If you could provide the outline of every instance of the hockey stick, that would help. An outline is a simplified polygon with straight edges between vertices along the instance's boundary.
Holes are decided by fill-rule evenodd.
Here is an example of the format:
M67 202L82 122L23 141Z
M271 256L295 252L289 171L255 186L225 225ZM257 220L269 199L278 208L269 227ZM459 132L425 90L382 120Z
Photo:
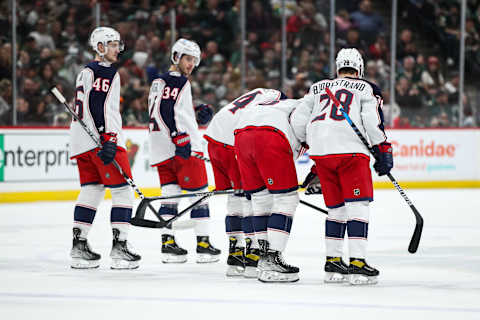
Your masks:
M387 175L395 187L406 202L414 214L415 215L416 223L415 229L408 247L408 251L413 254L417 251L419 244L423 228L423 218L411 201L407 196L404 190L400 186L394 177L389 173ZM365 138L351 119L344 109L343 106L333 94L327 86L325 89L327 94L341 112L354 131L373 156L378 160L378 156L374 151L373 147L370 146Z
M74 110L67 104L65 98L54 85L50 90L57 100L65 106L67 110L71 115L82 127L86 133L87 133L98 148L101 148L102 146L100 141L94 134L78 116ZM147 199L139 189L131 178L126 174L124 172L116 160L113 160L113 164L126 181L134 190L141 199L141 203L146 199ZM159 223L165 226L169 223L160 217L160 221ZM155 209L148 201L147 205L149 209L156 213ZM190 221L185 221L185 227L190 224ZM176 224L179 226L182 224Z
M131 220L131 224L137 226L141 227L154 228L163 228L165 227L171 229L186 229L190 226L186 226L183 224L177 224L179 223L174 221L176 220L185 213L210 196L211 195L206 195L191 204L180 212L173 218L166 220L167 224L163 225L162 223L146 219L144 219L145 211L144 209L141 213L138 209L135 216ZM163 220L156 210L155 212L157 217Z
M300 203L313 209L321 212L325 214L328 214L328 211L303 200L300 200ZM197 158L201 160L203 160L207 162L211 162L210 159L203 156L199 154L195 153L192 154L192 155Z

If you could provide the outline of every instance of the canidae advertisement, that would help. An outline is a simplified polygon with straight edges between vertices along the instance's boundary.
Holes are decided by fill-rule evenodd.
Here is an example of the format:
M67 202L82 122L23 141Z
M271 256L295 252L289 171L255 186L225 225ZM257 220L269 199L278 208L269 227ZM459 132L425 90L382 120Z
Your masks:
M387 130L387 135L393 146L394 161L395 165L392 173L398 181L447 181L480 180L480 129L464 130L446 129L448 130ZM79 180L75 161L70 160L68 129L0 129L0 182L72 181ZM127 150L134 178L137 184L143 187L155 187L159 185L157 171L149 166L149 152L148 133L147 129L125 129L124 133L126 140ZM306 155L296 161L300 183L310 169L312 162ZM373 173L374 181L386 181L386 179ZM214 183L209 164L207 166L209 173L210 184Z

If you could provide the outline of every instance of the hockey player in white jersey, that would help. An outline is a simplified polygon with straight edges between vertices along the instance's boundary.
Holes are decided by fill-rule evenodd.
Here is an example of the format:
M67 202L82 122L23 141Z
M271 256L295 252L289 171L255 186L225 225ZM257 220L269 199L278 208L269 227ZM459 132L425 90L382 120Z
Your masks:
M294 134L289 122L289 116L301 100L286 99L269 103L261 104L242 113L236 126L235 135L235 151L241 176L242 186L246 193L251 195L253 211L253 223L255 234L260 245L260 260L258 264L259 273L258 280L265 282L293 282L299 280L299 269L284 262L282 254L287 244L295 212L299 199L297 191L298 183L294 160L301 154L302 147L301 143Z
M250 201L242 190L241 180L234 149L234 130L242 113L247 112L251 108L256 108L258 104L271 102L287 98L284 94L278 90L257 88L246 93L225 106L217 112L211 121L204 135L208 143L208 151L214 175L216 190L224 190L235 189L236 193L228 196L227 205L227 213L225 219L226 232L229 237L229 254L227 260L227 276L243 276L247 278L257 278L257 266L259 258L259 246L254 234L253 225L253 212Z
M71 153L76 160L79 172L81 188L74 211L73 244L71 252L72 261L71 268L95 268L99 266L100 255L94 252L90 248L87 237L95 216L97 208L104 196L105 187L109 187L112 195L111 222L113 234L113 244L110 256L112 260L111 269L133 269L138 268L141 257L132 251L127 241L127 237L132 213L133 197L133 192L121 174L112 163L114 159L121 167L124 173L131 177L131 171L126 152L125 142L122 132L122 125L119 107L120 101L120 77L116 69L112 64L117 61L119 52L123 50L123 44L117 31L108 27L97 27L91 34L89 44L96 53L95 61L89 63L77 76L76 83L75 111L91 131L97 135L103 144L100 151L90 137L79 123L73 120L70 129Z
M310 147L310 157L316 162L316 171L323 189L324 201L329 210L325 231L326 245L325 282L350 281L351 284L376 284L379 271L366 263L369 210L369 202L373 200L373 185L369 163L370 159L368 150L353 130L327 93L326 88L330 90L359 129L363 135L367 136L378 156L374 166L379 175L386 175L393 166L392 148L385 135L381 91L377 86L363 79L363 59L355 48L341 49L336 58L337 78L332 80L323 80L312 85L309 92L292 115L291 119L296 135L301 139L305 139ZM345 230L348 236L350 262L348 266L342 261Z
M169 71L161 75L152 82L149 95L149 107L150 121L149 128L150 162L152 166L157 168L163 196L180 194L182 189L190 192L206 190L208 185L206 169L204 161L192 156L192 152L202 155L202 138L199 131L192 99L191 86L188 77L195 67L199 65L201 53L199 46L195 42L184 39L179 39L172 48L171 57L172 65ZM209 239L209 207L207 202L202 202L191 210L190 217L196 221L195 228L197 239L197 263L215 262L219 260L220 251L211 245ZM173 230L165 228L162 232L162 262L167 263L182 263L187 261L187 251L176 244ZM171 199L162 203L158 213L166 220L177 215L180 199ZM196 109L209 108L205 104ZM196 110L202 114L209 114L200 110Z

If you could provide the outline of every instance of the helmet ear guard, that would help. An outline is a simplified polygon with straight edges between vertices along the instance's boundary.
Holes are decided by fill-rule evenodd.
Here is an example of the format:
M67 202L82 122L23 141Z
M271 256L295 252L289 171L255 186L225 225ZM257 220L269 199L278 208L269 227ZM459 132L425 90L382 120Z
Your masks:
M89 43L93 50L102 57L104 56L106 52L101 52L98 48L98 43L102 43L105 48L106 48L109 42L115 41L119 41L119 50L122 51L124 50L124 44L120 37L119 32L112 28L108 27L96 27L92 32L89 39Z
M350 68L356 70L358 73L359 78L363 78L364 74L364 65L362 56L356 48L342 48L338 53L336 59L336 70L338 74L341 69L346 68Z
M173 46L171 52L171 61L174 65L178 65L179 62L182 56L186 54L195 57L195 65L197 68L200 63L201 57L201 52L200 48L196 42L185 39L181 38L181 39L177 40Z

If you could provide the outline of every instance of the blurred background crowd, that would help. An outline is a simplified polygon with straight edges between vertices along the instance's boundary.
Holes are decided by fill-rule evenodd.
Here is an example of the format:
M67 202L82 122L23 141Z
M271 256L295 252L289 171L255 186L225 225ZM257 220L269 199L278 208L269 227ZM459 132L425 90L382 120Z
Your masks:
M480 79L480 1L468 1L466 26L465 71L465 86L463 122L459 124L459 56L460 4L458 0L431 1L427 0L411 0L399 1L395 93L395 104L390 104L390 28L391 12L390 1L374 0L337 0L336 5L335 24L336 28L335 43L337 52L341 47L357 47L363 55L365 63L365 78L377 84L383 90L385 111L390 115L389 126L398 128L419 127L471 127L480 125L480 99L475 89ZM175 36L195 40L202 47L202 62L191 76L194 104L207 103L218 109L242 94L240 63L241 59L240 0L124 0L120 1L100 1L101 15L100 24L115 27L120 33L126 48L120 57L118 68L121 78L121 106L124 126L146 126L149 120L147 102L150 83L156 76L169 69L172 32L171 9L175 9ZM0 7L0 125L12 125L12 62L17 64L18 95L16 105L18 126L66 126L70 120L62 105L58 104L47 92L54 83L61 89L69 100L73 99L76 74L94 57L88 45L88 38L95 25L95 0L50 1L45 0L29 1L17 0L17 57L12 58L11 51L12 42L10 1L3 1ZM282 89L281 72L282 43L281 38L281 0L248 0L246 14L246 90L257 87L281 89L291 98L301 98L314 82L330 77L329 56L329 0L286 0L287 59L286 78Z

